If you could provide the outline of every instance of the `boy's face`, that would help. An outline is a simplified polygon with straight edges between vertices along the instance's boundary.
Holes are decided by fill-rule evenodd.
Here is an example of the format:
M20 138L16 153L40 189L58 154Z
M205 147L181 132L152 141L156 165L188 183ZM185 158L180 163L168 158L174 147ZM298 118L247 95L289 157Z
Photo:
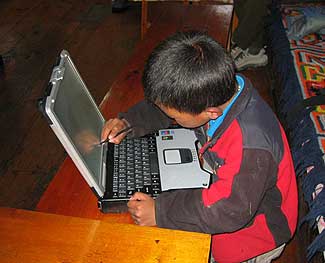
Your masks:
M210 119L208 115L205 111L199 114L193 114L189 113L181 112L173 108L166 107L162 105L157 105L163 112L171 118L175 120L177 123L183 127L188 128L195 128L203 125L207 123Z

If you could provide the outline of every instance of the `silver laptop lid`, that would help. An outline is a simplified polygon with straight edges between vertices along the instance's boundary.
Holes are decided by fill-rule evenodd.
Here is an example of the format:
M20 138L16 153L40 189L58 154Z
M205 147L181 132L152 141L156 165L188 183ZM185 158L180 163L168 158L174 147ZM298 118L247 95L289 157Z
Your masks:
M98 196L103 196L105 191L105 182L106 170L103 166L103 157L106 161L106 146L98 146L100 139L101 131L104 123L104 119L81 77L73 63L68 52L63 50L60 55L60 59L59 63L53 70L49 84L51 88L45 103L45 114L50 118L50 125L79 170L82 175L90 186L94 189Z

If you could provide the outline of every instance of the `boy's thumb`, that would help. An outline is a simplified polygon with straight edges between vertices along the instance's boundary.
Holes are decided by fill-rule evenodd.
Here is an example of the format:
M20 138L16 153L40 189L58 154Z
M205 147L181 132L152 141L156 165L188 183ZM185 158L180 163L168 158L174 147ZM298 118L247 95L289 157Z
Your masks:
M141 192L137 192L129 199L132 200L136 200L140 201L145 199L145 194L144 194Z

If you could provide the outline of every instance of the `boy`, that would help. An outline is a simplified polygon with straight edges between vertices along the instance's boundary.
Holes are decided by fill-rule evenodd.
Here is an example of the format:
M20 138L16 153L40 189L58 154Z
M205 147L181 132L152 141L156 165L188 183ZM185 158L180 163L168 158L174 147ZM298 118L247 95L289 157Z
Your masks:
M102 134L102 139L109 138L111 142L118 143L126 136L140 136L158 129L167 127L174 121L186 128L194 128L196 135L202 146L198 153L214 172L211 186L207 189L188 189L171 191L160 194L155 200L142 193L135 193L128 203L128 209L136 224L146 226L157 226L167 228L201 232L212 234L212 255L217 262L241 262L252 258L259 259L269 257L258 262L268 262L279 255L295 231L297 218L297 193L295 175L289 148L284 132L272 111L256 92L249 81L242 76L235 75L234 64L231 58L218 43L205 34L198 32L180 32L166 39L151 54L146 64L143 75L144 92L146 100L139 103L117 118L109 120L105 125ZM133 127L130 133L116 134L128 126Z

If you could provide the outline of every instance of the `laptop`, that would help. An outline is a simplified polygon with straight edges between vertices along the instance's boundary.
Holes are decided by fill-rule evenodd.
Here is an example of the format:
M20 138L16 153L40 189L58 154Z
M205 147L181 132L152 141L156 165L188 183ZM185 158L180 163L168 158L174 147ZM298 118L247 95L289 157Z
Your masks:
M106 143L100 144L102 128L105 120L81 77L68 52L64 50L60 53L58 61L54 67L44 96L38 102L39 108L47 120L50 126L83 177L97 197L99 209L103 212L113 211L114 205L121 204L125 205L126 201L137 191L143 192L155 198L163 191L169 191L177 189L194 188L208 188L210 180L210 173L201 168L197 152L197 140L192 130L182 128L166 129L138 138L126 138L119 144Z

